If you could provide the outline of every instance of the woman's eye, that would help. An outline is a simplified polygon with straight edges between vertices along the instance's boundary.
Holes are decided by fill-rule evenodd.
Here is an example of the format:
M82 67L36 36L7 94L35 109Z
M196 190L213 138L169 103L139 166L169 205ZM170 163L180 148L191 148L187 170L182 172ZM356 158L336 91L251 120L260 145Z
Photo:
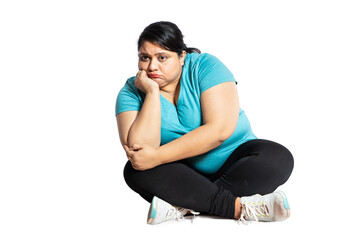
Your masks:
M147 61L148 59L148 57L146 56L141 56L140 59L142 61Z
M164 61L168 58L165 56L159 56L159 60L162 61Z

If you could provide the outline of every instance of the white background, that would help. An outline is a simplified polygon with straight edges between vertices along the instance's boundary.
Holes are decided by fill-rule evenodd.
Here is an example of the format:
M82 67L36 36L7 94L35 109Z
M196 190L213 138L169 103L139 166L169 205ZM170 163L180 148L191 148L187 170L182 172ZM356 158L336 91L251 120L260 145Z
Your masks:
M141 239L194 239L267 238L340 237L356 231L358 225L359 177L359 123L360 37L360 9L358 1L307 1L156 1L64 1L1 1L0 6L0 214L0 239ZM141 32L149 23L166 20L176 23L183 32L187 45L215 55L227 65L237 79L240 102L248 117L257 136L279 142L291 150L295 159L295 168L289 181L280 188L287 193L292 210L292 217L285 222L252 224L248 226L239 225L233 220L199 217L191 225L190 220L153 226L145 224L149 204L126 186L122 174L126 158L119 141L114 111L116 95L128 77L133 76L137 70L136 41Z

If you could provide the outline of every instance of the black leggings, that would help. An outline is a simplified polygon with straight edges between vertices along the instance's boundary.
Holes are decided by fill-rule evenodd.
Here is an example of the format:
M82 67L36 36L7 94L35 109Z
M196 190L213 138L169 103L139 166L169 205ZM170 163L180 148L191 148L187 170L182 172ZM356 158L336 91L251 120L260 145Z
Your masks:
M124 169L124 178L129 187L139 194L149 202L156 196L173 205L190 209L204 213L229 218L234 218L235 202L236 197L249 196L256 194L264 195L275 191L277 187L285 183L292 172L294 163L292 155L285 147L277 143L271 141L259 139L255 139L247 142L235 149L221 168L213 174L209 175L205 175L198 172L185 160L178 161L158 166L152 169L141 171L134 170L128 161Z

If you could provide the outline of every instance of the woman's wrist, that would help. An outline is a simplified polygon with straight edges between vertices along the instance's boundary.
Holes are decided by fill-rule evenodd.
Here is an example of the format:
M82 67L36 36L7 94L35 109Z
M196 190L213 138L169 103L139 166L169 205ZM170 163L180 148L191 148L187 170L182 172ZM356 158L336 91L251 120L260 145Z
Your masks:
M160 89L157 87L155 87L150 89L145 93L148 94L150 93L151 94L160 94Z
M157 150L156 159L156 160L159 166L160 165L164 164L166 163L164 158L163 157L163 153L162 149L163 150L162 146L160 146L155 150Z

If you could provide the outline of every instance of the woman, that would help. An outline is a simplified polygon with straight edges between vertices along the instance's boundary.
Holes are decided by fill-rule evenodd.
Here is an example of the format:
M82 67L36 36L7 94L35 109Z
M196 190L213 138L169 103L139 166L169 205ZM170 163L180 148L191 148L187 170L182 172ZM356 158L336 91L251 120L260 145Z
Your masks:
M175 24L168 22L156 22L145 28L138 40L139 71L135 77L129 78L119 93L116 104L116 114L120 138L129 160L124 169L124 177L129 187L139 194L151 204L148 216L148 224L154 224L173 219L180 219L191 210L213 215L250 221L278 221L286 219L290 214L290 210L285 193L273 191L288 180L293 168L293 156L284 146L271 141L258 139L253 133L244 111L240 108L236 86L237 82L230 71L215 57L209 54L201 53L197 48L187 48L183 41L183 35Z

